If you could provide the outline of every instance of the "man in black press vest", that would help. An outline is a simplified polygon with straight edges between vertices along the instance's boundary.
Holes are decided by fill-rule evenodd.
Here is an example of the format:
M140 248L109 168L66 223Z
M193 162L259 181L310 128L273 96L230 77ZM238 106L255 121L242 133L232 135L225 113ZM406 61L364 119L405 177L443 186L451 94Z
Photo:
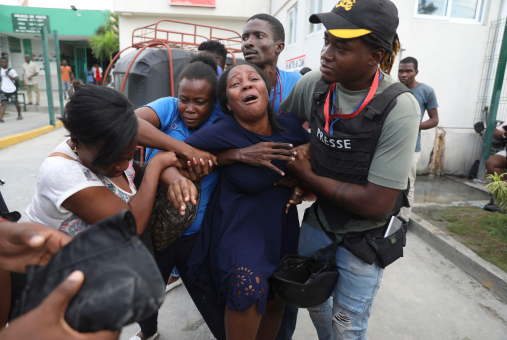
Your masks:
M325 304L308 309L320 339L366 339L367 321L382 278L383 269L375 252L367 242L367 238L383 238L390 217L399 214L400 207L407 206L406 192L410 167L416 142L420 116L419 104L407 88L393 79L389 74L400 45L396 31L399 21L396 6L388 0L340 0L330 12L312 15L309 22L323 24L325 28L320 70L311 71L297 83L290 95L282 104L282 112L297 115L302 122L309 122L311 129L311 143L298 148L295 161L288 162L288 169L312 188L318 199L305 215L301 230L299 245L299 255L309 256L334 241L340 242L336 256L339 278L331 297Z

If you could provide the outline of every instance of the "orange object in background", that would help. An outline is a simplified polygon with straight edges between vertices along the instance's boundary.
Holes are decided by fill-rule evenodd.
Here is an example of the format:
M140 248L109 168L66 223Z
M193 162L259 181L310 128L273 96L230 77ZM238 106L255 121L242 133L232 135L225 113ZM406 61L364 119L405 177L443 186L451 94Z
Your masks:
M61 80L64 81L69 81L70 83L71 77L72 70L71 67L67 65L68 66L60 66L61 72Z

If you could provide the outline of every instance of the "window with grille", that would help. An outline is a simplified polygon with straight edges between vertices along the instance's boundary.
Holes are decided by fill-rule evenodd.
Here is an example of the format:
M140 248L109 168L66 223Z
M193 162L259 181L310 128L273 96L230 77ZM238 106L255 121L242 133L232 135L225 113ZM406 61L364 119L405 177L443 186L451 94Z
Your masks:
M8 37L10 53L22 53L21 42L21 40L17 38L12 37Z

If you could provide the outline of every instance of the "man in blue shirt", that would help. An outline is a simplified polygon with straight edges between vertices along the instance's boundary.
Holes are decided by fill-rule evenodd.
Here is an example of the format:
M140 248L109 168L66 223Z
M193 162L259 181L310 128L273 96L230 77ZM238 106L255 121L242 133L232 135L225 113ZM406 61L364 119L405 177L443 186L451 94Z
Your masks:
M412 57L407 57L400 61L398 75L400 82L407 86L414 94L420 106L421 112L421 122L419 126L419 131L413 162L409 176L410 182L410 190L408 196L410 205L412 205L414 197L414 185L416 178L416 172L418 163L419 163L421 151L421 130L427 130L436 127L439 121L438 112L438 105L434 90L426 84L417 82L415 78L418 74L418 61ZM401 215L404 219L408 221L411 213L411 208L402 208ZM426 110L428 113L429 119L423 122L423 117Z
M281 102L286 99L299 79L303 76L297 72L289 72L281 70L277 67L278 58L280 54L284 49L285 45L284 41L285 35L283 26L279 20L267 14L257 14L248 19L242 34L243 41L242 48L244 58L248 63L255 64L263 70L269 80L272 87L270 98L275 113L281 113L280 106Z

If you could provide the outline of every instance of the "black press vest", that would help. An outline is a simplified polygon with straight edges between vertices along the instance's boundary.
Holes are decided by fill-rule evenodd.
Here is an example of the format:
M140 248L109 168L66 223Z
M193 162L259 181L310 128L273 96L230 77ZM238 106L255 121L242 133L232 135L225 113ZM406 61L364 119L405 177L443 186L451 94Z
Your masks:
M412 93L407 87L400 83L393 84L373 99L358 115L351 119L339 119L333 126L333 136L325 132L324 106L331 86L320 80L316 85L312 100L312 105L310 123L311 132L310 147L312 168L317 175L332 178L339 181L366 186L369 170L381 133L383 125L388 115L397 103L397 97L405 92ZM321 194L316 193L318 204L322 210L331 229L335 230L341 227L351 219L364 220L365 218L341 208ZM407 196L409 185L405 191L400 192L392 213L397 215L402 206L409 206ZM331 99L329 112L333 112L333 104Z

